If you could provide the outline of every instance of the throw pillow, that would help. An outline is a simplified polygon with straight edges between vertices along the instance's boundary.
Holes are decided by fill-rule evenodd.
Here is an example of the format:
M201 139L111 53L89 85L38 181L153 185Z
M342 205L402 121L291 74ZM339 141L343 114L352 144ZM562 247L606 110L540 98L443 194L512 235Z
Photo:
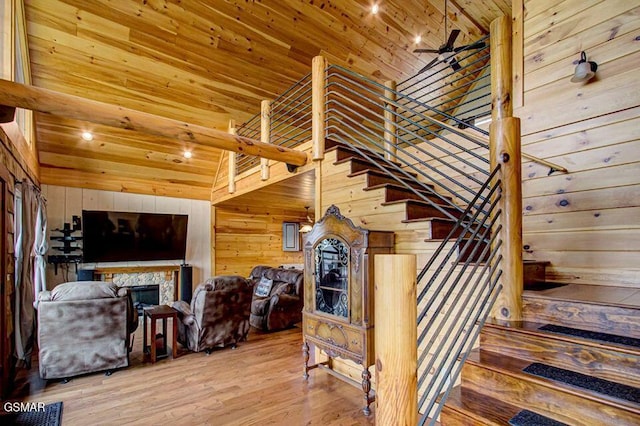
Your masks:
M259 282L257 286L256 285L255 295L260 297L264 297L268 296L271 290L274 281L265 277L262 277Z

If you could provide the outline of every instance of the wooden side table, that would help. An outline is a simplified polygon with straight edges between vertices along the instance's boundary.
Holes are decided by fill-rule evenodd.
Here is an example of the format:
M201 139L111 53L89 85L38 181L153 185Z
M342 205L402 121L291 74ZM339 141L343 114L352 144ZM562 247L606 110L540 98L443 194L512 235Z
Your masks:
M175 360L177 356L177 311L168 305L160 305L147 308L144 308L143 321L143 345L145 356L149 355L151 363L155 363L158 358L162 358L168 356L167 339L167 319L172 318L173 329L172 338L172 356ZM156 324L157 320L162 320L162 325L163 345L159 354L156 347ZM151 337L149 342L147 331L147 318L151 321L150 330Z

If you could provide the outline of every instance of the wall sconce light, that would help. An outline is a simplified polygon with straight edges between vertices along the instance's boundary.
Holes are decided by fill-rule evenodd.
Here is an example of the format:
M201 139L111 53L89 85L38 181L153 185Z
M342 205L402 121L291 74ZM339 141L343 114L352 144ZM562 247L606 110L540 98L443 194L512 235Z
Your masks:
M581 58L576 66L573 76L570 81L576 83L586 82L587 81L594 77L597 69L597 63L591 61L587 61L586 53L583 50L581 53Z
M306 233L310 232L313 228L313 224L314 224L309 215L309 206L305 206L306 212L306 223L303 224L300 228L299 232L302 233Z

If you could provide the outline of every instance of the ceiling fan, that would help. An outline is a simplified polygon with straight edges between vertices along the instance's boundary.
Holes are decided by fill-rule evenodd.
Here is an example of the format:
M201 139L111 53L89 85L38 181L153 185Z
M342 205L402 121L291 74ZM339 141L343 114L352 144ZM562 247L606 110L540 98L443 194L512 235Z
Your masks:
M426 71L439 62L447 63L455 72L462 68L458 62L455 55L459 52L464 50L479 49L483 48L487 45L482 41L466 45L455 47L454 44L461 31L457 29L452 29L444 44L437 49L415 49L413 53L436 53L439 55L417 73L418 75ZM448 25L447 1L445 1L445 32Z

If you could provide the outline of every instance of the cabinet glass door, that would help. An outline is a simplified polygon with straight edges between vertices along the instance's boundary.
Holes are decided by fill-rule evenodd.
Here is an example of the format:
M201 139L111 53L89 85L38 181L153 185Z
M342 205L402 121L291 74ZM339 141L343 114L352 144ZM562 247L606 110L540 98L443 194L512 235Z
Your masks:
M326 238L319 243L315 249L315 278L316 310L329 314L347 318L348 316L348 291L349 251L347 246L342 242L335 238Z

